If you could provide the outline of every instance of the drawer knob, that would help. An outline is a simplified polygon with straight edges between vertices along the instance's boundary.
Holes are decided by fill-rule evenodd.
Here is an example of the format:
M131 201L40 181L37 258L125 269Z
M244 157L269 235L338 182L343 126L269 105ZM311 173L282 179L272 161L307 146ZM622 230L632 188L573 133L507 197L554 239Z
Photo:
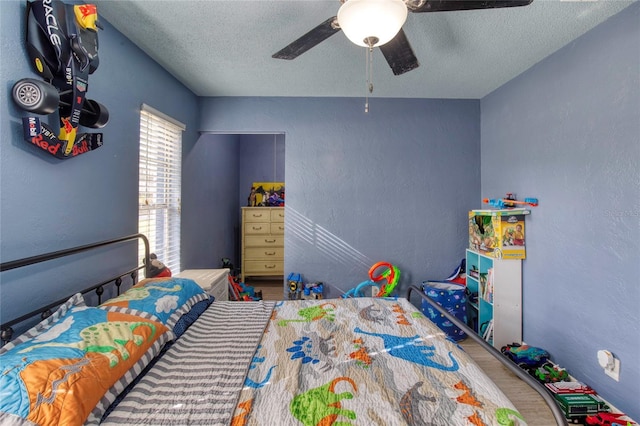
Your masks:
M262 214L253 214L252 216L255 218L263 217L262 216Z
M274 239L265 239L265 243L274 243L277 241Z
M270 256L272 256L276 254L276 252L265 252L265 255Z
M262 229L261 225L260 227L253 226L252 229L255 230L260 230Z
M277 266L273 264L271 265L265 265L265 268L268 269L273 269Z

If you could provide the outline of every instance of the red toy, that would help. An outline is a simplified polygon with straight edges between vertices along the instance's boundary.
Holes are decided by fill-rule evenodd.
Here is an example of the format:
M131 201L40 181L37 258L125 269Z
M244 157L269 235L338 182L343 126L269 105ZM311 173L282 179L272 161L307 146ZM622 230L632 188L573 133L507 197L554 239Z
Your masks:
M146 278L154 278L171 277L172 275L171 270L162 262L158 259L156 253L150 253L149 257L150 263L149 270L148 268L149 274Z
M588 394L596 394L595 390L590 387L582 382L574 381L565 382L547 383L545 385L552 393L557 394L567 394L571 393Z
M602 412L592 416L587 416L585 420L585 425L593 425L616 426L631 426L637 424L628 420L620 419L626 415L619 413L612 413Z

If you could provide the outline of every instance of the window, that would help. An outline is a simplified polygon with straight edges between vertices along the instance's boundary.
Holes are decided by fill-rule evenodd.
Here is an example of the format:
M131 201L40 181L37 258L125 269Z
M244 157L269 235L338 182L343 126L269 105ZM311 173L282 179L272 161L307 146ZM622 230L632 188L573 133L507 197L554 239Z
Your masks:
M183 124L144 104L141 109L139 172L139 232L147 236L150 244L150 252L154 253L174 274L181 271L180 241L181 205L181 164L182 132L186 129ZM144 245L140 242L139 251L139 259L144 258Z

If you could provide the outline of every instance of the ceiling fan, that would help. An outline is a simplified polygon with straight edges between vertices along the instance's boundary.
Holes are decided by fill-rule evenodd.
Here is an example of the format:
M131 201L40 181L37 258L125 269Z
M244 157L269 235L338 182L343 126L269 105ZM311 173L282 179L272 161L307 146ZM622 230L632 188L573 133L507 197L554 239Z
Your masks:
M343 30L353 43L363 46L368 46L371 51L373 47L379 46L382 53L395 75L400 75L418 67L419 63L402 28L408 11L415 13L438 12L515 7L528 5L534 0L340 0L342 4L337 16L328 19L273 55L272 58L292 60L296 58L336 33ZM351 28L347 29L347 25L351 26L353 21L366 14L366 10L355 10L359 6L377 8L382 5L390 8L379 13L386 22L377 22L378 26L397 26L391 30L392 34L385 40L373 34L366 33L359 33L367 36L360 40L358 35L353 36ZM365 19L366 23L374 22L376 18L370 16Z

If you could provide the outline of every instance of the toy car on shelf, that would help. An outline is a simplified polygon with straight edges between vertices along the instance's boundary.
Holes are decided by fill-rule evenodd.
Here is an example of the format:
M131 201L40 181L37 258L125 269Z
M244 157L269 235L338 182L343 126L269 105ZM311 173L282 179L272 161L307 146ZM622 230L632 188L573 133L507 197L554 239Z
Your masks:
M550 362L547 362L542 365L533 371L533 375L540 381L544 383L556 382L561 381L569 381L569 375L566 369L557 366Z
M58 158L69 158L100 147L103 141L101 133L78 133L78 127L103 128L109 120L108 110L97 101L86 98L88 87L88 77L98 68L98 32L99 25L96 5L90 4L66 4L59 0L34 0L27 3L26 42L27 52L34 70L44 81L31 78L24 78L13 84L12 97L18 107L34 114L47 115L58 111L60 123L59 133L36 117L23 117L24 139Z
M548 352L544 349L527 345L523 345L515 343L501 347L501 352L519 366L526 370L531 370L539 367L548 361L550 356Z
M621 413L614 413L602 412L595 415L585 417L585 424L588 425L615 426L632 426L637 424L629 420L624 419L625 415Z

